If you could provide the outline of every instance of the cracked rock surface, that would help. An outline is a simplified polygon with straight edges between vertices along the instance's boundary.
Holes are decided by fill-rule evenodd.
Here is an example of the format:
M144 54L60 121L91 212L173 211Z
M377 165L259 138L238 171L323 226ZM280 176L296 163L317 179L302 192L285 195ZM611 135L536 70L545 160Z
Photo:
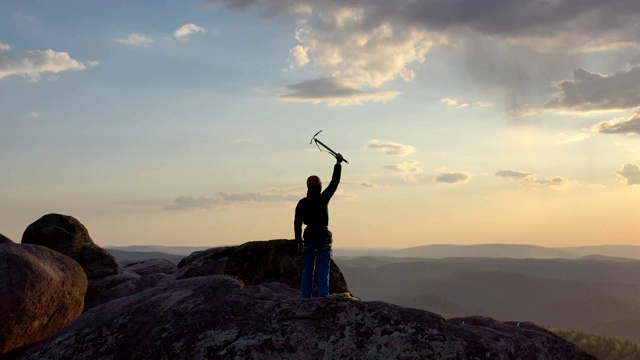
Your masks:
M88 311L64 329L26 354L25 359L314 359L595 359L572 344L531 323L504 323L481 317L447 320L434 313L378 302L320 299L299 299L299 291L277 282L245 287L236 277L217 275L173 280L145 291L100 305Z

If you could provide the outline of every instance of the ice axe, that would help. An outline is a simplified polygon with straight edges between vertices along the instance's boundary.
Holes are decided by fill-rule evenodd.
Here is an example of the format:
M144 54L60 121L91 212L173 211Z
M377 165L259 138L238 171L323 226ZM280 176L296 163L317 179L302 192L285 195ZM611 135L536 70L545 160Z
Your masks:
M322 151L321 145L328 152L332 155L337 158L337 153L330 148L321 141L316 138L316 136L323 130L321 130L315 134L312 138L310 142L310 144L314 142L315 141L317 147ZM342 158L343 161L348 164L349 163L346 159Z

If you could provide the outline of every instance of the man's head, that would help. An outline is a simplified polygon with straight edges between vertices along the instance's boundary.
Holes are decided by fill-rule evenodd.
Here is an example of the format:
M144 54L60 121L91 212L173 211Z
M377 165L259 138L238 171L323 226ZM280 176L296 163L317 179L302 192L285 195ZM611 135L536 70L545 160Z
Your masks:
M314 175L307 177L307 188L316 187L321 187L322 185L322 183L319 177L315 175Z

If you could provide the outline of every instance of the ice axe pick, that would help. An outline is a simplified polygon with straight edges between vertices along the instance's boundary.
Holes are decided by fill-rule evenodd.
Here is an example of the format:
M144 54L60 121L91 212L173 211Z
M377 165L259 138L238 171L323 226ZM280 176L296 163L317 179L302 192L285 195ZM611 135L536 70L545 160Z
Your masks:
M310 142L311 145L315 140L315 142L316 146L322 151L321 145L327 152L328 152L332 155L337 158L337 153L318 139L315 137L323 130L321 130L315 134L312 138ZM343 161L348 164L349 163L343 156Z

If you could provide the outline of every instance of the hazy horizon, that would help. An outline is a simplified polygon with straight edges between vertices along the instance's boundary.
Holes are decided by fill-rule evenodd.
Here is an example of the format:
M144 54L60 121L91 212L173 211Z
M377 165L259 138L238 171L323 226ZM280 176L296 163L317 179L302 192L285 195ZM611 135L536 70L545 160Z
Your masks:
M339 190L329 206L336 248L406 248L435 243L463 245L501 243L562 247L616 244L640 245L636 214L640 187L640 3L598 0L578 5L571 0L515 2L368 0L273 1L191 0L159 4L121 0L85 3L62 0L53 5L31 0L0 2L0 162L5 170L0 180L0 232L18 242L27 226L49 212L71 215L83 223L99 246L156 245L222 246L264 239L293 238L293 215L296 202L305 195L305 177L316 173L328 184L335 159L308 143L313 134L347 158Z

